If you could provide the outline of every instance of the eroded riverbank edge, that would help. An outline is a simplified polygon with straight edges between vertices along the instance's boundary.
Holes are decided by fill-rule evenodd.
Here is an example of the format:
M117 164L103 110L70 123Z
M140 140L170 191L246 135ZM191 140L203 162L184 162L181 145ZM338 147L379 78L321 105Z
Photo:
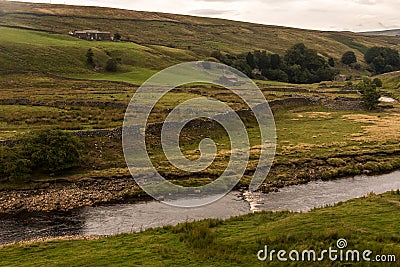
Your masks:
M100 205L133 203L146 200L152 200L152 198L139 188L134 179L126 175L121 176L105 177L95 179L93 178L86 178L74 181L70 181L65 179L57 179L53 181L44 181L36 182L28 188L12 189L4 189L0 191L0 215L15 214L26 212L40 212L67 211L85 207L91 207ZM281 188L295 185L306 184L312 181L322 180L318 176L312 177L295 176L292 180L279 180L267 181L260 187L259 191L264 193L277 192ZM391 170L377 171L364 170L361 174L378 175L394 172L400 169L396 168ZM336 175L325 180L334 180L356 176L356 175ZM246 190L248 185L244 183L240 183L233 189L242 192ZM189 184L191 179L188 179Z

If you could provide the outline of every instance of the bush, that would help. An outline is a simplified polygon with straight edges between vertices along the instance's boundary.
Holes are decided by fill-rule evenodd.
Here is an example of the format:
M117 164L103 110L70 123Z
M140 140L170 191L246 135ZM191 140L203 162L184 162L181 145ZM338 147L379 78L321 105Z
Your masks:
M348 65L350 65L357 62L357 59L355 53L352 51L348 51L344 53L341 59L342 63Z
M116 59L112 58L108 60L106 64L106 68L105 66L106 71L111 72L116 72L118 69L118 61Z
M59 130L46 130L34 133L33 133L21 140L21 144L24 156L32 162L32 168L36 171L40 171L46 173L57 173L78 166L80 157L79 151L82 146L78 139L70 134Z
M26 179L30 175L31 171L31 163L29 159L24 159L19 154L20 150L14 148L4 147L0 147L0 176L5 180L16 182L20 180Z
M394 49L383 47L372 47L366 51L364 56L367 63L370 64L370 70L378 74L383 73L394 71L400 69L400 57L398 51Z
M373 82L376 86L377 87L382 87L383 85L383 83L381 79L377 78L376 77L373 81Z
M87 64L93 67L95 66L94 58L94 54L92 50L93 49L88 49L87 53L86 54L86 60Z
M376 89L376 85L369 79L368 78L364 78L357 86L357 90L359 90L362 94L362 99L366 108L369 110L375 109L379 103L380 94L378 93Z
M335 67L335 62L334 58L330 57L328 60L328 64L332 67Z
M114 39L116 41L120 41L122 36L121 35L120 33L115 33L114 36L113 40Z
M43 130L45 131L34 132L15 141L16 145L12 148L6 147L0 147L0 177L4 178L3 180L15 182L19 181L23 181L29 178L32 173L56 174L79 166L80 160L80 150L82 146L78 139L70 134L57 130Z

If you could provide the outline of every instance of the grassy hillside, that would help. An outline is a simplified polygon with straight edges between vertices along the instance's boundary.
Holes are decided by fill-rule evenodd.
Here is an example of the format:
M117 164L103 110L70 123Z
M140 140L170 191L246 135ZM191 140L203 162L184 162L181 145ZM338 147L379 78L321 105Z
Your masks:
M391 36L400 36L400 29L393 29L391 30L376 31L364 32L362 33L364 34L374 35Z
M400 259L400 224L398 223L400 199L399 191L380 195L371 195L332 207L314 210L308 213L269 212L252 214L234 218L224 221L208 220L192 223L184 223L177 226L154 229L139 233L122 235L96 240L55 241L7 246L0 249L0 265L5 266L69 266L73 265L86 266L223 266L266 266L287 266L291 263L297 266L341 266L346 263L352 266L377 266L364 261L358 262L330 262L326 253L324 262L278 262L275 254L273 262L259 262L256 253L266 245L271 249L291 251L293 249L300 251L312 249L319 253L324 249L336 249L336 241L340 238L346 238L348 245L343 251L356 249L360 251L373 250L372 259L377 255L395 255L397 262L382 264L378 266L397 266Z
M264 49L271 52L283 54L284 51L297 42L304 42L307 46L317 49L325 57L331 56L337 59L347 50L354 50L358 57L362 58L362 52L368 47L376 45L393 47L399 49L400 38L381 36L371 36L347 32L324 32L255 24L216 19L159 13L131 11L107 8L70 6L0 1L0 25L29 28L66 34L71 30L82 29L99 29L121 34L123 39L129 39L137 43L146 45L151 44L188 49L206 56L213 50L220 50L233 53L245 52L257 49Z
M121 42L91 42L60 34L53 34L42 32L10 28L4 27L0 27L0 34L2 37L0 43L0 70L38 71L39 70L69 76L78 76L90 78L91 74L95 74L93 78L116 80L124 80L136 83L142 82L154 73L156 69L161 69L176 63L193 60L197 58L193 53L189 51L159 46L144 46L133 43ZM120 72L112 75L101 72L95 72L86 62L86 52L90 47L94 53L94 58L98 66L104 67L108 58L121 58ZM119 77L123 72L123 78Z
M400 70L396 72L388 73L377 76L383 81L383 89L385 93L389 96L394 98L400 101Z

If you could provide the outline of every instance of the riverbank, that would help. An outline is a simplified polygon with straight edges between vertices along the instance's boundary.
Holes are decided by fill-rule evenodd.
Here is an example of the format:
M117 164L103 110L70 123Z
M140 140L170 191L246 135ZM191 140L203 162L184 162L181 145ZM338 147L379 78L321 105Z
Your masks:
M31 188L11 189L0 191L0 213L36 212L39 211L65 211L87 206L92 206L102 204L119 203L130 200L140 200L145 197L143 193L136 184L133 178L125 177L113 177L100 179L84 179L76 181L59 180L38 182L27 186Z
M209 219L191 223L183 223L173 227L169 226L148 230L140 233L126 234L92 240L52 240L45 242L22 243L5 246L0 249L0 262L1 266L54 265L95 265L100 266L121 265L214 266L257 266L266 264L257 260L257 252L267 245L269 249L300 250L313 249L319 252L330 247L337 249L337 240L344 239L348 242L346 249L372 250L371 260L378 255L392 255L397 262L388 263L383 266L397 266L400 256L400 227L398 220L400 213L400 191L378 195L373 194L330 207L315 209L307 213L269 212L254 213L225 220ZM326 257L324 261L314 262L296 262L297 266L332 266L332 262ZM274 261L268 263L273 266L287 266L287 262L282 263L275 257ZM365 261L356 262L346 261L354 266L365 266Z
M275 105L274 115L277 133L277 144L274 162L266 181L260 188L261 193L275 192L286 186L302 184L317 180L330 180L364 174L371 175L391 172L400 168L400 150L398 144L400 136L400 107L378 112L372 112L329 109L323 106L313 104L295 103L290 104ZM110 203L121 203L139 200L147 196L134 182L126 166L120 135L118 131L101 130L77 131L84 146L81 155L80 165L73 175L63 173L62 177L54 177L49 174L33 175L15 185L4 179L0 188L0 213L16 213L26 211L64 211L86 206L92 206ZM150 131L147 139L148 145L148 154L159 172L172 182L184 186L197 186L209 183L220 176L226 167L230 152L229 139L224 130L217 126L209 128L199 124L193 124L181 133L181 149L191 158L198 156L198 145L203 138L210 138L219 145L214 163L202 172L194 174L177 170L166 158L161 146L157 131ZM247 188L258 164L260 149L258 125L254 118L241 112L247 127L250 143L250 158L244 176L236 189Z
M91 178L75 179L70 180L62 179L47 181L37 181L36 183L28 185L19 189L2 189L0 192L0 214L12 214L24 212L39 212L68 211L83 207L90 207L104 204L131 203L143 200L151 200L152 198L139 188L133 178L128 175L120 175L116 176ZM275 180L267 179L265 183L261 186L259 191L263 193L277 192L284 187L305 184L321 179L314 179L319 176L298 177L295 173L292 180ZM372 171L368 169L361 170L361 174L375 175L389 173L396 170L379 169ZM185 180L179 180L180 185L191 185L194 183L199 184L202 180L194 178L189 178ZM234 189L243 191L247 189L248 185L242 181ZM350 177L342 172L342 176L338 175L324 180L335 180ZM276 172L273 167L271 173ZM331 172L327 166L324 166Z

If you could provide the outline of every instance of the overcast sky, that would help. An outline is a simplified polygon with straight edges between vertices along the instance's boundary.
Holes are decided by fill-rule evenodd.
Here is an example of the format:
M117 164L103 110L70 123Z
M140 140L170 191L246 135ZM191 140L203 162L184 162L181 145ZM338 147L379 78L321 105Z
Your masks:
M39 2L68 4L101 6L121 8L134 10L155 11L170 13L203 16L253 22L265 24L288 26L302 28L324 30L348 30L355 31L378 30L400 28L400 0L283 0L88 0L84 1L76 0L31 0L34 2Z

